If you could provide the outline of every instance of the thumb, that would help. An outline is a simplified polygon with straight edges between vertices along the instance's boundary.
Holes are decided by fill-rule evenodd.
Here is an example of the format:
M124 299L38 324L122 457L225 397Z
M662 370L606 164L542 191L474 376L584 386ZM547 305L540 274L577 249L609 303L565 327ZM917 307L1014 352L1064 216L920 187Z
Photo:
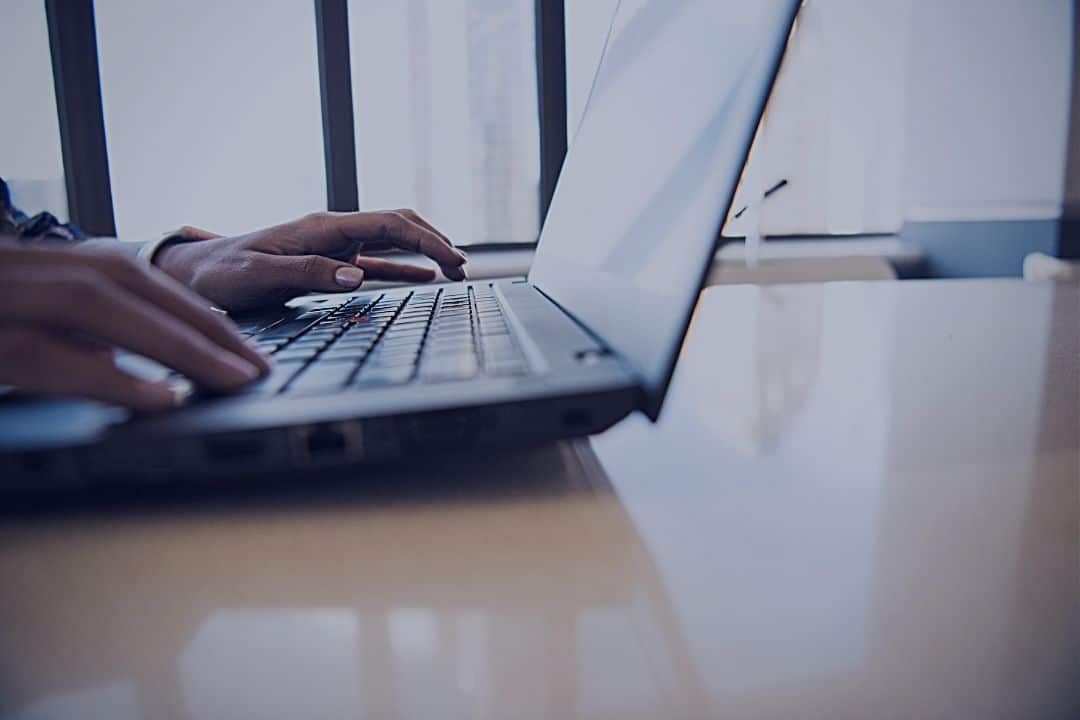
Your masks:
M273 287L318 292L338 292L355 290L360 286L364 278L364 271L354 265L319 255L286 256L264 255L263 260L264 267L261 273L263 280Z

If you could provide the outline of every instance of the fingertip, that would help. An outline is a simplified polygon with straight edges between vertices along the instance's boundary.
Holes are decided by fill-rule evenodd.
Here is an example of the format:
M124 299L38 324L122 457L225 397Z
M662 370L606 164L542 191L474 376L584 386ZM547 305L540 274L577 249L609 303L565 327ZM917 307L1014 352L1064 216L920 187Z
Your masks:
M225 352L219 358L222 371L219 375L220 379L220 386L226 388L239 387L247 384L259 378L263 373L256 365L240 356Z
M260 376L265 375L270 369L272 365L272 361L270 357L257 350L245 343L245 348L247 352L244 354L245 359L249 359L260 371Z
M132 405L134 409L144 412L158 412L179 406L185 400L187 395L179 385L175 387L164 381L150 381L141 379L134 382L133 389Z
M444 275L449 279L455 281L463 281L467 279L467 275L464 267L458 266L457 267L451 266L441 268Z

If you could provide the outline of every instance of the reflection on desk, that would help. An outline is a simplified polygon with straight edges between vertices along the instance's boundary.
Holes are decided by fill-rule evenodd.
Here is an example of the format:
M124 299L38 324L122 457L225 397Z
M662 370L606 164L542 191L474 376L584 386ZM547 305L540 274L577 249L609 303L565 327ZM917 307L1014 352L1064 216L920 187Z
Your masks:
M400 473L400 491L336 491L309 499L286 497L204 500L178 510L122 508L70 518L40 517L8 524L0 537L0 614L6 628L0 650L0 716L7 718L100 717L119 718L326 717L444 717L446 708L458 708L462 717L505 717L504 709L524 704L527 716L566 717L579 706L581 690L594 691L615 680L648 689L652 656L680 669L678 686L695 682L685 645L651 562L604 476L572 447L559 445L494 460L426 468L456 493L432 488L425 478ZM650 631L646 640L625 628L639 625Z
M489 458L436 460L404 472L358 472L351 488L3 515L0 524L0 718L292 718L325 717L615 718L1074 717L1080 709L1080 287L996 281L715 288L703 294L659 425L634 417L593 441Z

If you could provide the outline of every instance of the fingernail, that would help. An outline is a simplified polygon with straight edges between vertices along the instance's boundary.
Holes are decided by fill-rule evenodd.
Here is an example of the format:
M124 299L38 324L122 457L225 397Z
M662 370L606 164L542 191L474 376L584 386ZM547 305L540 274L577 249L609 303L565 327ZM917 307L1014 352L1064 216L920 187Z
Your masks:
M179 379L169 383L168 388L171 394L170 401L171 405L177 407L183 405L192 394L194 390L193 386L190 381L183 379Z
M335 273L335 280L339 286L348 289L353 289L359 286L363 280L364 276L363 270L351 267L341 267Z
M141 380L135 382L138 391L139 399L136 403L137 409L148 412L159 411L179 406L186 400L186 396L179 389L175 388L168 382L156 382Z

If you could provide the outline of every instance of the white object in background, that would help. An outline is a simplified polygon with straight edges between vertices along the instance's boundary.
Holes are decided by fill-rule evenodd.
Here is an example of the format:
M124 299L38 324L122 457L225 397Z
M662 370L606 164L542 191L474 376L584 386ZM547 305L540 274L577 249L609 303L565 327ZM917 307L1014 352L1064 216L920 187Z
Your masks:
M882 233L897 232L904 222L905 135L907 104L907 51L911 1L808 0L800 11L766 114L768 129L763 131L746 171L759 173L767 187L785 178L789 184L763 204L762 232L767 235ZM727 233L737 235L747 234L745 218L729 218ZM748 205L747 187L740 187L734 209Z
M911 45L907 193L907 217L915 221L1059 218L1064 194L1072 63L1073 3L1069 0L951 0L947 2L915 1L911 24Z
M801 12L767 112L770 123L751 162L760 163L766 184L787 178L791 184L764 204L764 232L769 235L874 232L894 232L907 220L925 221L1059 218L1063 204L1072 62L1073 3L1068 0L808 0ZM732 219L728 234L745 234L745 226ZM747 204L741 196L734 207Z
M1080 280L1080 263L1070 262L1055 258L1040 252L1035 252L1027 255L1023 262L1023 276L1025 280L1034 281L1049 280L1063 282L1068 282Z
M761 253L762 235L762 205L765 199L758 164L748 164L743 174L741 185L747 189L746 195L747 203L745 209L740 218L744 222L745 232L745 263L747 267L754 268L758 265Z

